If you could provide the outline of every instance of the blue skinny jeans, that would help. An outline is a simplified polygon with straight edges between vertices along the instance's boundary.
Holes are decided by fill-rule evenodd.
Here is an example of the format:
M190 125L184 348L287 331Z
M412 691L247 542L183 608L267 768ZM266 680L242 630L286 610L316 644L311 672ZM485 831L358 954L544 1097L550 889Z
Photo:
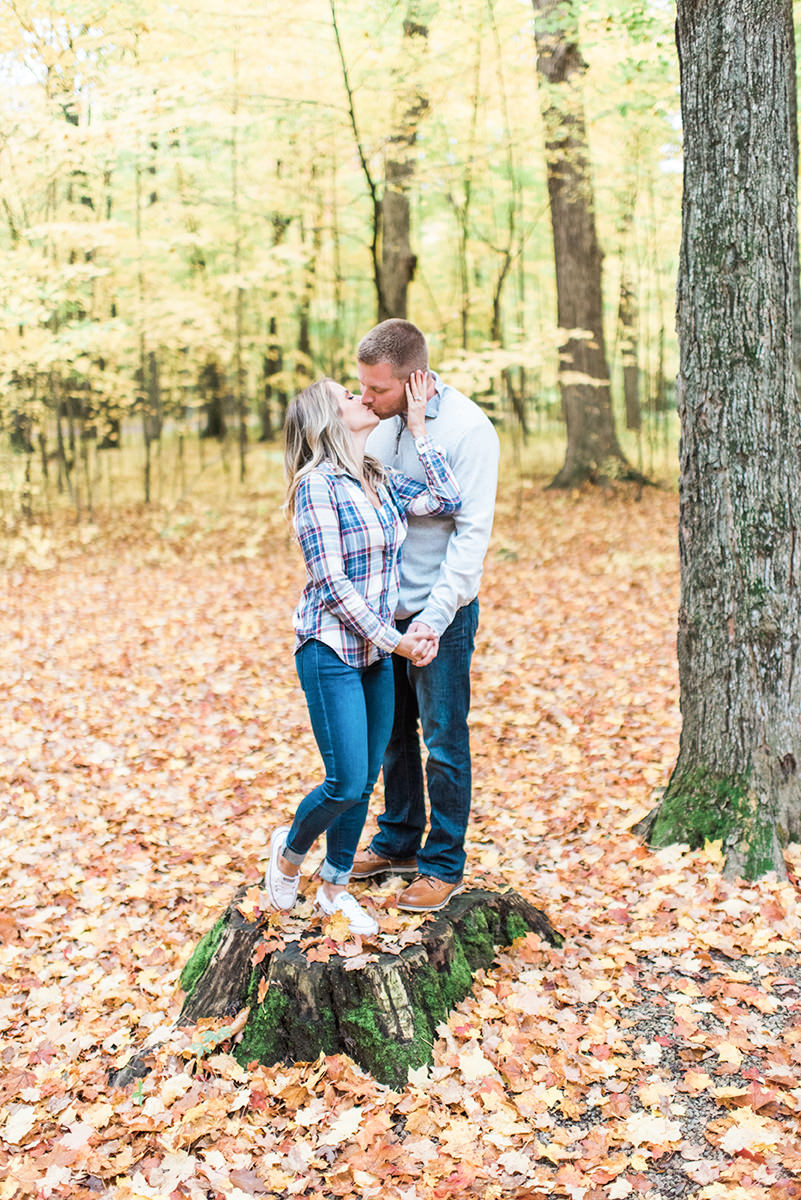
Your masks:
M320 873L324 881L345 885L350 877L353 860L367 815L369 799L379 773L392 726L394 705L392 661L388 656L365 668L348 666L327 644L311 639L300 647L294 660L306 699L313 731L325 766L326 778L300 801L283 853L288 861L299 864L318 837L326 832L326 857Z
M458 609L453 621L441 636L437 656L429 666L417 669L410 661L393 655L395 694L394 724L384 760L385 810L378 819L379 831L370 846L379 855L400 859L416 857L419 872L451 883L462 879L466 858L464 846L471 804L471 764L468 725L470 701L470 669L479 614L478 599ZM425 842L426 810L420 740L420 728L428 755L425 770L430 811L430 826ZM405 633L413 617L395 622L399 631Z

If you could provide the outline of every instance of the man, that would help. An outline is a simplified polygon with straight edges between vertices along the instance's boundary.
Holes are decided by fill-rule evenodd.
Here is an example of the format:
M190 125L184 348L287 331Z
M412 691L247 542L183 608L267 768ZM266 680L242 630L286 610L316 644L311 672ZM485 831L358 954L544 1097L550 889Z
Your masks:
M363 879L390 871L415 877L398 898L400 908L411 911L438 910L463 888L464 844L471 802L471 768L467 719L470 701L469 672L478 620L478 589L492 525L500 443L491 422L475 403L428 371L428 348L422 332L407 320L391 319L380 323L364 336L358 347L358 370L363 403L383 419L368 441L367 450L386 464L422 481L424 477L405 419L407 386L415 372L414 385L426 380L426 434L444 450L462 492L462 508L454 516L411 518L401 554L399 607L395 618L399 630L426 634L437 657L421 668L393 655L395 700L394 726L384 761L385 808L370 847L355 857L352 879ZM430 810L430 830L423 845L426 819L418 719L428 754L426 772Z

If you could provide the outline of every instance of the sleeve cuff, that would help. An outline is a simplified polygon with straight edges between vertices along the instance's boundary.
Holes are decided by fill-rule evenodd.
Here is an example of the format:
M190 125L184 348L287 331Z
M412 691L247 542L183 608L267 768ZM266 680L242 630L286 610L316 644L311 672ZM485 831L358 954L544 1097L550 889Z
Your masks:
M384 626L381 635L373 639L374 643L378 648L389 652L393 652L402 638L401 633L393 626Z
M441 637L451 622L435 611L429 611L425 609L414 617L414 621L419 621L431 628L438 637Z

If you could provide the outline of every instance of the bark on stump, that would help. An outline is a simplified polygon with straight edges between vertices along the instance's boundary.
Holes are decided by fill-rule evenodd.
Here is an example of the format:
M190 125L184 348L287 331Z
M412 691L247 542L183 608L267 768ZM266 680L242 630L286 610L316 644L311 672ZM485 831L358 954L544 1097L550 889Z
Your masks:
M421 928L422 940L394 955L383 953L360 969L346 970L347 959L333 956L326 962L309 962L294 942L255 965L252 960L264 933L257 922L248 922L238 910L239 893L219 921L199 943L180 979L187 996L179 1021L187 1024L209 1017L231 1017L250 1005L249 1015L234 1053L239 1062L313 1061L320 1054L346 1053L380 1081L397 1087L406 1083L408 1069L430 1062L438 1024L471 989L474 971L491 966L496 949L533 930L554 946L563 940L543 914L513 891L501 894L475 889L460 894ZM256 999L262 979L269 985L261 1003Z

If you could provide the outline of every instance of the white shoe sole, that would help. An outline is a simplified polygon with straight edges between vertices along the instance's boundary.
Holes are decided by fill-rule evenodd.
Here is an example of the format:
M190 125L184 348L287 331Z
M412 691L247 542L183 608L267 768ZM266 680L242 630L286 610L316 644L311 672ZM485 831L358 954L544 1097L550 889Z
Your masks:
M270 856L269 865L266 877L267 891L274 906L281 911L290 911L296 901L298 888L297 883L290 904L282 903L273 891L273 874L282 874L278 865L278 859L284 848L290 827L281 827L273 832L270 843Z

